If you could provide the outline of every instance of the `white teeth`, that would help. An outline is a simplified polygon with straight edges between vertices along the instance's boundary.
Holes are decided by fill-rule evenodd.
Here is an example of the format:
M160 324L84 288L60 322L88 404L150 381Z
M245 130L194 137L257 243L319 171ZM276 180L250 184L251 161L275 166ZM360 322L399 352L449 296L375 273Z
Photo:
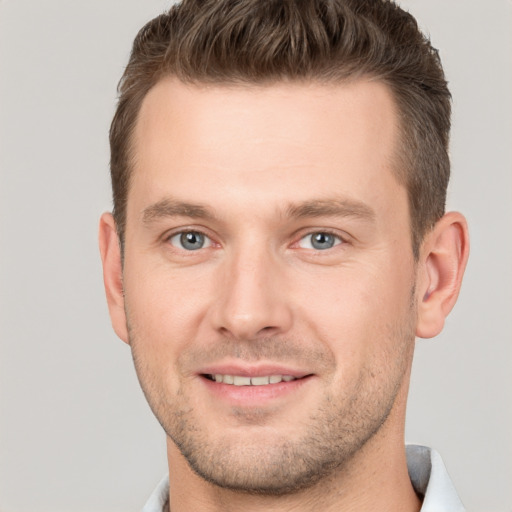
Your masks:
M290 375L276 375L252 377L219 374L211 375L211 379L218 383L230 384L237 386L247 386L251 385L255 386L259 386L271 384L276 384L282 382L289 382L297 379Z
M251 384L257 386L261 385L265 385L269 384L269 381L270 377L266 376L262 376L264 377L252 377L251 380Z
M236 386L247 386L251 384L251 379L250 377L238 376L233 376L234 380L233 384Z

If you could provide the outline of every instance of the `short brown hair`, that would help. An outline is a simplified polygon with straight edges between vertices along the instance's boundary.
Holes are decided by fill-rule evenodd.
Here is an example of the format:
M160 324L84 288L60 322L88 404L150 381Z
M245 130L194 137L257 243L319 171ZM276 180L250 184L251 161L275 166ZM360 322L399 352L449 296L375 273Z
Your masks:
M398 179L407 189L410 208L413 250L416 257L423 236L444 213L450 169L448 150L451 105L449 92L437 51L420 31L414 18L390 0L184 0L145 25L135 39L129 61L119 85L119 100L110 130L111 168L114 208L113 212L120 240L123 246L126 217L126 205L133 159L132 138L141 104L148 91L164 76L174 76L186 83L249 84L270 84L283 80L335 82L366 76L374 77L390 87L398 107L401 129L401 140L395 173Z

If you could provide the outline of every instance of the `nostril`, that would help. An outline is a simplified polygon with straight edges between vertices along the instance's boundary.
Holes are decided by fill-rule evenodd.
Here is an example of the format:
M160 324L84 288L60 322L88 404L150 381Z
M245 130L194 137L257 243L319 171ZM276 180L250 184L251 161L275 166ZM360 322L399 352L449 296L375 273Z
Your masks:
M215 330L226 338L237 340L251 340L287 332L292 326L292 314L287 302L274 295L270 295L265 298L251 294L252 300L238 296L229 296L227 301L219 301L212 309L211 317Z

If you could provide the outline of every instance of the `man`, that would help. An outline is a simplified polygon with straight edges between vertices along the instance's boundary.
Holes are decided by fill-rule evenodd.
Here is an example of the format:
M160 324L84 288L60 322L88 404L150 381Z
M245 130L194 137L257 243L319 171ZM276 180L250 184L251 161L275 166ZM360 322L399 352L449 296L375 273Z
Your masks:
M145 511L290 510L463 511L438 454L423 447L404 447L405 408L415 337L437 336L456 300L468 254L467 226L463 215L443 212L450 167L447 152L450 118L450 97L437 54L419 31L413 18L389 1L373 0L205 0L185 0L146 25L137 36L120 88L120 99L110 132L114 213L101 216L100 243L108 303L114 330L131 348L138 377L152 410L166 432L169 473L146 504Z

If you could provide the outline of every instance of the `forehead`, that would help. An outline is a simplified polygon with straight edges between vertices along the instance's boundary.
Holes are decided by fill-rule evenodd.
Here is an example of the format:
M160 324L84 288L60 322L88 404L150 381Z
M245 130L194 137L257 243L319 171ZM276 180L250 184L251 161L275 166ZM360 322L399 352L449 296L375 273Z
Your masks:
M260 200L264 203L306 201L313 195L324 197L333 192L358 200L366 194L365 200L371 202L378 199L385 187L398 187L392 170L398 131L395 103L387 86L377 81L367 80L340 84L298 83L283 83L261 86L188 85L170 77L158 83L144 99L134 134L135 163L128 200L139 211L147 207L147 202L158 202L164 193L181 194L186 201L217 202L221 205Z

